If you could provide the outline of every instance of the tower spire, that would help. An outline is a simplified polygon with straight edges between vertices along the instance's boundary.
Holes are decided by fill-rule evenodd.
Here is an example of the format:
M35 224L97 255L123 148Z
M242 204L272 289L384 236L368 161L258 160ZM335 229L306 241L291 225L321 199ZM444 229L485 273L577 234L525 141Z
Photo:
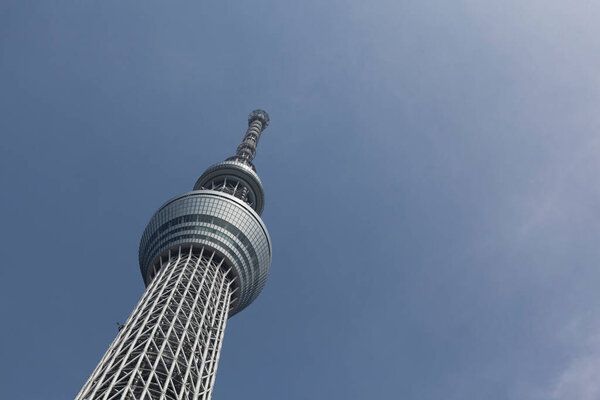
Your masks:
M261 109L256 109L249 114L248 119L248 128L243 140L237 149L236 155L230 158L248 165L254 168L252 162L255 156L258 141L262 132L268 125L270 120L267 112Z

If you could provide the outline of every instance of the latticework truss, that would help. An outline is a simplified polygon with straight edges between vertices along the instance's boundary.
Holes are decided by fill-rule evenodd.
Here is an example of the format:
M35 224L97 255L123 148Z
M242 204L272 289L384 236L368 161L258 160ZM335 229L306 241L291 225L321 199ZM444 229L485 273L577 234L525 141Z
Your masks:
M242 200L247 203L252 207L254 206L254 197L251 192L248 188L239 178L231 177L225 177L223 178L215 179L211 181L205 186L202 187L202 189L216 190L230 194Z
M181 250L168 256L160 265L160 269L127 321L78 395L75 400L121 400L132 399L155 400L210 399L216 373L220 350L231 301L231 282L222 264L223 260L207 248L198 247Z

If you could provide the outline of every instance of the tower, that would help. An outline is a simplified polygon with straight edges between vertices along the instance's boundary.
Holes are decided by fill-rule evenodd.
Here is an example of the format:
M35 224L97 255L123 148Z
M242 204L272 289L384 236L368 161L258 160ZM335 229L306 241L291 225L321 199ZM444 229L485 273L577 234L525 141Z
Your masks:
M147 288L134 310L77 396L75 400L117 400L136 399L151 400L210 399L227 319L252 303L265 285L271 262L271 244L267 230L260 217L264 206L264 190L252 162L261 133L269 123L268 113L256 109L249 115L247 132L235 155L208 168L197 181L192 191L175 197L163 205L150 220L142 236L139 249L139 259L142 276Z

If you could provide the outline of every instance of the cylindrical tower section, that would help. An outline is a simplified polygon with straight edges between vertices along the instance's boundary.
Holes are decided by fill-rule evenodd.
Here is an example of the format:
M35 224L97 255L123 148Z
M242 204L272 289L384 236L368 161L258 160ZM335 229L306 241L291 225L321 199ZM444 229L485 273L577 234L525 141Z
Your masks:
M228 270L233 284L232 309L230 315L237 313L249 305L259 294L265 285L271 262L271 244L267 229L258 215L248 204L233 195L213 190L197 190L176 197L161 207L151 219L142 236L139 253L140 268L145 282L147 286L161 269L161 260L171 251L179 247L202 246L211 249L224 258L223 268Z
M240 199L249 205L260 216L264 208L264 191L261 180L256 172L247 164L231 159L213 165L206 170L199 178L194 186L194 190L214 190L224 192Z

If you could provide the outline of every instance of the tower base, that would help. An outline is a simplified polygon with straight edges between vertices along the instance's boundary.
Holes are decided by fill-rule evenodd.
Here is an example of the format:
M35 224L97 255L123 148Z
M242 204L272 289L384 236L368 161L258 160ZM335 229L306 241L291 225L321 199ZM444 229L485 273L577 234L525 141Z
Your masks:
M125 324L78 395L75 400L125 400L134 399L153 400L210 399L214 381L231 300L231 282L223 264L223 259L208 248L198 246L184 249L180 247L161 261L159 270Z

